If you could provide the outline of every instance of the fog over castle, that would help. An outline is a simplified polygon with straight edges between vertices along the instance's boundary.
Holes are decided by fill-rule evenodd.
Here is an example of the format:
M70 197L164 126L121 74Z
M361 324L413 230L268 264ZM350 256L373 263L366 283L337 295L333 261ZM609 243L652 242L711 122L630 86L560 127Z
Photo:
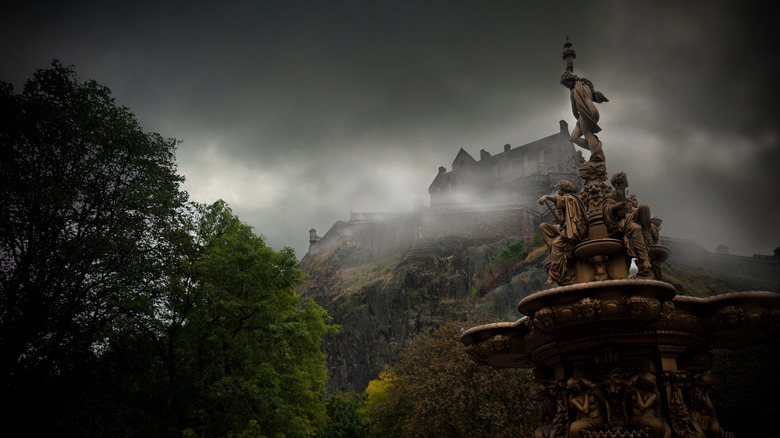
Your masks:
M711 251L722 243L738 254L769 253L780 243L780 232L775 225L780 209L775 173L780 157L777 104L768 89L773 71L765 47L774 38L769 15L749 2L718 1L705 3L567 2L533 5L512 2L414 2L327 4L294 1L265 3L223 2L106 4L87 1L56 3L39 9L34 2L14 3L0 19L3 30L0 78L20 87L35 69L48 66L53 58L74 66L83 80L94 79L112 89L115 99L136 113L145 130L180 139L176 160L192 199L206 204L222 198L276 248L292 246L301 258L308 248L308 229L325 230L338 220L347 220L349 211L410 211L415 197L429 203L428 189L440 165L448 168L461 148L478 161L481 149L496 157L506 144L523 145L555 133L559 119L574 124L565 89L560 86L560 45L567 34L578 47L578 71L596 83L611 100L600 107L605 143L611 145L609 172L624 171L631 176L631 189L663 219L666 234L693 238Z

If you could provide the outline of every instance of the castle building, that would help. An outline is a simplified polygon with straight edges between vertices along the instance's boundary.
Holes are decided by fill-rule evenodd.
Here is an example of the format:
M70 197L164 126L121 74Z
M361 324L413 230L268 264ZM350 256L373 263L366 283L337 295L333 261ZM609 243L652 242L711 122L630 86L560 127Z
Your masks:
M569 140L570 135L567 123L561 120L559 132L514 149L505 144L503 152L493 155L482 149L478 161L461 147L453 162L451 172L442 166L429 187L430 207L416 205L411 213L350 212L350 221L338 221L321 238L314 229L310 230L310 248L305 258L309 259L343 245L362 249L374 259L379 259L410 248L422 239L449 236L457 236L488 241L513 236L531 239L542 222L551 220L547 209L536 202L542 195L553 193L560 180L565 179L576 185L580 184L579 168L585 160Z
M463 206L482 204L503 204L526 205L533 204L539 196L552 192L555 185L563 178L577 185L580 180L578 172L584 160L581 153L577 151L569 140L569 132L567 122L560 121L560 132L514 149L509 144L505 145L503 152L493 155L482 149L478 161L461 147L452 164L452 170L448 172L444 167L439 167L439 172L429 188L430 200L430 207Z

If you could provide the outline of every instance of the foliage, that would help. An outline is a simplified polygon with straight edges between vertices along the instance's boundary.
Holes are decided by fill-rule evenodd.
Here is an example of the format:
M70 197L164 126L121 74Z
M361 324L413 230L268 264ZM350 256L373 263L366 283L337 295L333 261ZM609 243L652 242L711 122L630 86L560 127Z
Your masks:
M529 250L523 240L517 240L502 248L497 255L493 257L487 266L484 278L477 289L477 296L483 296L498 285L503 280L505 281L510 274L516 271L521 263L525 263L523 259L530 255Z
M501 249L497 255L491 259L491 266L500 267L508 263L517 261L523 256L526 246L524 240L517 240Z
M537 421L538 405L531 395L533 377L529 371L510 369L498 370L475 363L465 352L463 345L459 342L461 323L452 322L445 325L432 335L419 335L402 353L400 361L380 376L379 380L372 381L367 388L366 414L371 436L392 437L424 437L443 436L454 437L477 436L509 437L530 435Z
M303 301L292 291L304 279L293 250L286 248L278 252L266 246L263 237L255 235L250 227L239 220L222 200L213 204L193 206L183 223L191 231L192 243L188 253L183 253L175 276L169 279L167 291L156 302L155 313L135 320L132 332L135 348L147 348L150 355L135 363L159 364L148 373L121 376L150 393L160 410L148 413L152 420L145 419L133 426L136 431L144 424L154 425L159 432L145 432L138 435L177 435L182 431L199 436L275 436L300 437L313 436L325 422L324 392L326 378L323 355L320 350L321 338L337 328L326 324L327 314L312 301ZM122 364L129 342L122 340L112 344L108 356ZM146 378L160 383L161 389L145 386Z
M341 392L340 391L332 394L328 399L326 405L326 410L328 419L321 436L324 438L356 438L365 437L366 433L360 412L363 408L363 401L360 395L354 392Z
M531 248L538 248L546 245L542 238L541 233L537 231L534 236L531 244Z
M299 298L293 290L306 279L291 248L274 251L221 201L208 205L187 204L174 164L174 141L143 132L130 111L115 104L108 89L92 81L79 83L72 68L54 62L50 70L38 70L18 96L8 84L0 84L0 191L0 376L8 409L4 411L4 430L12 436L163 436L306 437L315 435L325 423L325 368L320 346L322 337L335 331L322 307ZM33 414L36 421L22 422Z
M171 218L187 197L177 188L184 179L175 174L174 151L176 141L143 131L133 115L125 108L116 105L107 88L92 81L80 83L73 69L54 61L50 69L39 70L25 84L22 94L15 94L11 85L0 82L0 337L0 377L6 402L19 412L47 412L24 431L35 436L35 429L51 427L63 419L50 413L74 398L82 379L90 377L89 369L99 360L115 330L135 314L149 312L154 295L158 293L164 264L171 258ZM10 418L20 418L14 410L6 412Z

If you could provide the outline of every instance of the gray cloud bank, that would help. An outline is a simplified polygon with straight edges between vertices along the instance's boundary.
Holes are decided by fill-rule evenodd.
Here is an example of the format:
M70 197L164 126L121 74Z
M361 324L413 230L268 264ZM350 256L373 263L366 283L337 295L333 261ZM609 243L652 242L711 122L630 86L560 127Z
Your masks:
M508 1L392 2L181 2L26 3L11 8L0 20L3 30L0 78L20 86L23 80L55 58L75 66L82 79L95 79L111 88L118 102L131 108L146 129L182 140L176 159L192 199L201 203L223 198L274 247L293 246L300 258L308 247L308 229L313 227L324 233L336 220L346 220L350 211L410 210L414 197L428 202L427 188L441 165L449 167L460 146L477 157L480 148L497 154L506 142L517 146L557 132L559 119L573 125L567 90L557 83L565 65L560 57L564 35L569 35L578 54L574 72L589 78L611 101L600 105L608 172L626 171L631 190L664 220L664 234L695 239L710 250L723 243L735 254L769 253L780 244L778 177L780 150L770 16L751 2L512 2Z

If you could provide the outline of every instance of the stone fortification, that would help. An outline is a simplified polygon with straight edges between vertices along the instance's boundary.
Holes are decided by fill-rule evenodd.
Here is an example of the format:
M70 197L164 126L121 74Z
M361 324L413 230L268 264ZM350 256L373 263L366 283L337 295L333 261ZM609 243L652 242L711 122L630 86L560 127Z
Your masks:
M560 129L557 133L514 149L508 144L504 146L503 152L493 155L482 149L478 161L461 147L452 164L452 170L448 171L442 166L429 188L431 207L495 204L532 205L538 196L550 192L561 179L575 179L580 165L584 162L582 155L576 151L569 140L570 136L567 122L560 121Z
M503 152L493 155L482 149L479 161L475 160L465 150L460 149L449 172L442 166L429 188L430 208L417 203L410 213L351 212L349 222L337 221L323 237L316 236L316 230L310 230L310 248L305 258L310 259L333 250L341 244L369 251L371 259L375 261L410 249L417 239L428 237L458 236L489 242L512 236L517 236L529 239L533 237L541 223L549 219L549 211L535 202L539 196L551 192L560 180L575 178L583 158L569 141L568 125L561 120L560 132L514 149L505 144Z

